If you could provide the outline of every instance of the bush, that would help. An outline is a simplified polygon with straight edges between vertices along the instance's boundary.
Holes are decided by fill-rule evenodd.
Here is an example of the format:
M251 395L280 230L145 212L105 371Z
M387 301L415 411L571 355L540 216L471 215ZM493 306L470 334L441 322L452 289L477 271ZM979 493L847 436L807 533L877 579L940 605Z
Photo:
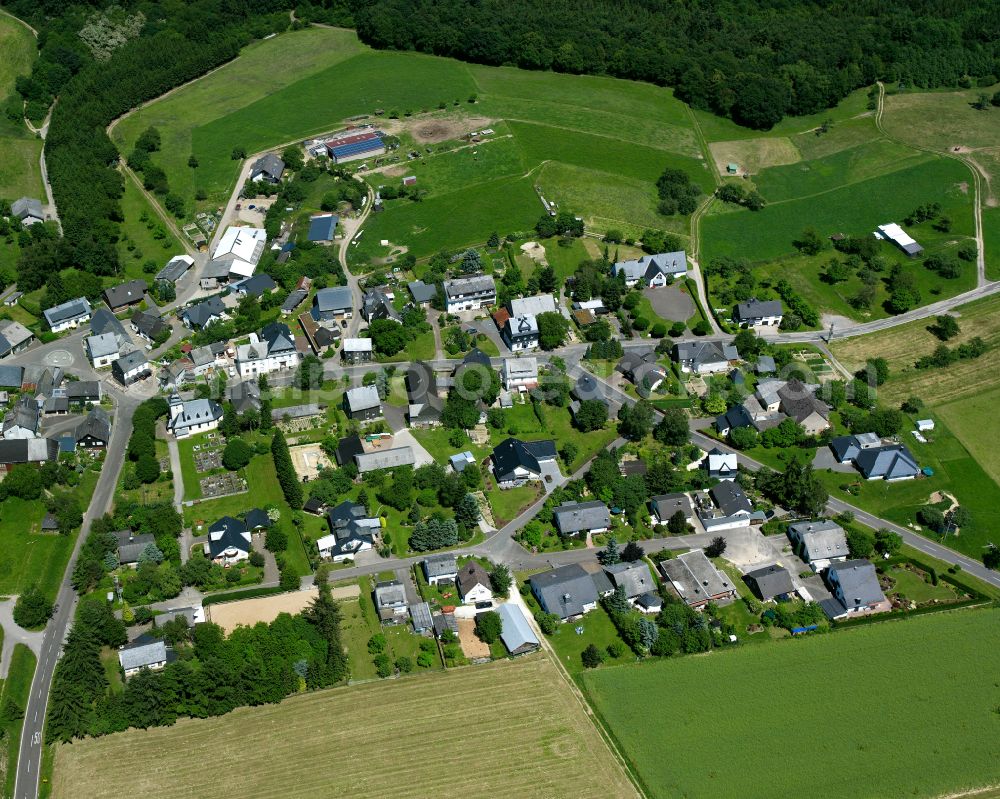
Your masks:
M594 644L590 644L582 652L581 657L583 664L586 668L595 668L601 665L604 660L604 654Z
M241 438L235 437L228 440L224 449L222 457L222 464L227 470L234 471L246 467L254 456L254 448L247 442Z
M35 585L24 590L19 596L13 610L13 620L20 626L26 629L32 629L41 627L52 617L54 610L53 604L41 592Z
M477 615L475 623L477 636L485 643L492 644L498 640L502 629L502 621L498 613L494 611L489 611Z

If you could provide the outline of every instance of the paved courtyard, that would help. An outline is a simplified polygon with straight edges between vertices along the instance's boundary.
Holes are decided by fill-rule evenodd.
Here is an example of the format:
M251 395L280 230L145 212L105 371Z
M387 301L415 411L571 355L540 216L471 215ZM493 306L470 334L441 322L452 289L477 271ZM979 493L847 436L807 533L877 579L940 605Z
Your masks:
M655 313L660 317L667 320L685 322L695 313L695 306L690 296L674 286L668 286L663 288L653 289L647 288L643 290L643 294L649 301Z

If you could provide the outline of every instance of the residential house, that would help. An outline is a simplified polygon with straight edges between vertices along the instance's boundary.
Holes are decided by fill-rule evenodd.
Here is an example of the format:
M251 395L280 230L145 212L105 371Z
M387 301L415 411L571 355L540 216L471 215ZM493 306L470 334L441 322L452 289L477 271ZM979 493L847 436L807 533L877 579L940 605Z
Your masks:
M510 314L513 317L524 315L529 315L536 316L542 313L553 312L557 311L557 305L555 297L551 294L542 294L510 300L508 305Z
M831 408L816 396L817 385L806 386L798 378L793 378L777 391L780 401L780 410L803 427L808 435L817 435L830 427L829 417Z
M330 213L311 215L309 227L307 233L307 240L314 243L327 245L332 243L335 238L337 226L339 219L336 215Z
M65 385L64 389L67 397L71 403L99 403L102 396L101 382L97 381L68 381Z
M52 332L60 332L67 329L75 328L80 324L86 322L91 318L92 310L90 303L84 296L66 301L58 305L44 310L43 314Z
M99 449L108 447L111 437L111 422L108 413L102 407L93 407L75 429L74 438L77 446L89 449Z
M862 450L879 448L883 445L881 439L876 433L864 433L851 435L839 436L832 439L830 443L830 447L837 461L841 463L853 463Z
M167 647L163 640L144 637L119 649L119 662L126 679L137 674L144 669L152 671L161 670L166 666L168 659Z
M313 298L311 314L315 321L321 323L329 323L352 318L353 314L353 295L350 287L344 286L321 288Z
M263 327L259 335L251 333L249 343L237 346L236 365L241 378L254 378L284 369L294 369L300 364L301 356L296 346L295 339L289 327L281 322L271 322Z
M398 624L404 621L408 612L405 588L402 583L396 580L376 582L374 589L375 604L380 620L384 624Z
M606 504L600 501L577 502L566 502L554 509L552 517L555 526L561 535L587 535L601 533L607 531L611 523L609 510Z
M734 481L738 473L738 455L734 452L724 452L716 447L709 451L706 459L705 466L710 478L726 481Z
M283 316L292 313L304 302L308 295L308 291L303 289L296 289L288 294L281 306L280 311Z
M385 319L402 324L402 319L389 298L381 289L371 289L364 292L360 311L363 319L370 324L370 323L379 319Z
M761 432L778 425L788 417L803 427L808 434L817 435L830 427L830 407L816 396L818 385L808 385L795 378L786 382L781 380L767 378L760 381L754 394L716 419L715 426L720 435L727 435L732 428L751 427Z
M280 182L283 173L285 169L285 163L281 158L272 153L267 153L255 161L252 165L249 174L249 179L254 182L263 182L271 184L276 184Z
M358 421L365 421L374 419L382 416L382 406L378 391L374 385L353 388L346 391L343 399L344 409L350 419Z
M267 236L265 229L237 226L230 226L223 235L203 273L203 277L213 277L219 280L227 281L234 278L245 278L253 274L265 248Z
M526 618L520 606L512 603L503 603L497 606L496 610L501 620L501 632L500 637L511 656L517 656L538 650L541 645Z
M227 311L219 296L213 296L201 302L191 305L181 313L181 320L186 327L196 330L202 330L214 323L227 318Z
M237 414L241 415L251 410L259 412L261 408L261 392L258 380L250 379L227 385L227 397Z
M682 372L701 374L716 374L728 371L732 362L739 359L738 353L733 345L720 345L710 341L688 341L675 344L673 354L674 359L680 366Z
M400 466L415 464L415 457L412 447L404 446L383 450L377 450L356 455L354 460L360 474L375 470L396 468Z
M509 317L506 321L501 332L502 338L510 350L515 353L537 348L539 344L539 328L535 315L523 314Z
M108 307L114 314L123 310L139 304L143 301L148 287L147 283L141 279L136 279L105 289L102 295Z
M139 334L139 336L148 342L152 343L158 338L171 330L170 324L163 320L161 316L147 311L137 311L131 318L130 323L132 330Z
M657 592L657 586L646 562L642 560L631 562L620 562L615 564L604 566L604 572L616 589L621 588L624 592L627 599L633 602L644 595Z
M780 300L760 300L752 298L746 302L738 303L732 320L742 327L767 326L779 326L783 317L783 307Z
M455 581L460 598L464 604L474 604L493 601L493 594L489 576L484 568L478 561L470 560L459 568Z
M682 513L686 522L692 525L694 521L694 511L690 498L684 493L671 493L652 497L650 501L654 523L665 524L678 512Z
M222 407L218 402L208 399L197 399L182 401L175 392L168 400L170 416L167 422L167 428L177 438L182 438L195 433L205 432L216 429L223 415Z
M637 260L629 260L615 263L613 267L613 273L615 277L624 276L625 285L630 288L640 284L645 288L656 288L665 286L675 279L686 277L688 269L685 251L676 252L645 255Z
M22 386L24 371L23 367L14 365L0 365L0 389L9 389L20 390Z
M834 563L846 561L850 554L845 531L835 522L827 520L813 520L790 524L788 528L788 536L799 555L815 572L820 572Z
M488 275L477 275L443 281L447 313L454 313L462 311L477 310L493 305L496 301L496 288L493 278Z
M45 221L43 206L40 200L34 198L22 197L11 203L11 217L19 220L23 226L29 226Z
M156 541L154 534L141 534L137 535L131 530L121 530L112 534L116 537L118 562L123 565L136 567L145 548L151 544L155 545Z
M840 619L891 611L891 603L883 593L875 566L867 560L855 559L833 564L826 571L825 580L834 597L820 602L822 608L831 619Z
M29 329L19 322L9 319L0 320L0 359L21 352L27 349L34 340L34 335Z
M433 631L434 627L433 617L428 602L419 602L421 603L411 604L408 608L412 626L415 633L422 635Z
M87 355L95 369L110 366L113 362L118 360L120 353L120 343L114 334L109 332L90 336L85 340L85 347Z
M271 276L263 272L255 274L236 283L232 286L232 290L241 297L253 297L259 300L263 295L271 293L277 290L278 286Z
M765 601L789 599L796 592L789 571L785 568L777 564L772 564L748 572L743 576L744 581L758 599Z
M23 394L18 401L5 415L2 426L3 438L8 440L15 439L30 439L35 438L39 435L40 411L38 403L30 396Z
M576 563L533 575L528 579L530 589L544 612L555 614L564 622L578 618L596 608L599 596L593 576Z
M426 284L421 279L408 283L408 287L415 305L427 307L437 295L438 289L437 284Z
M131 344L131 339L122 323L111 311L106 308L99 308L94 311L90 320L91 335L96 335L111 334L115 336L119 347Z
M525 357L523 358L507 358L502 362L500 373L502 384L507 391L528 391L537 387L539 382L538 365L537 359L533 357Z
M895 444L862 450L855 458L854 463L865 479L869 480L882 479L889 481L912 479L918 476L921 471L914 457L905 445Z
M167 263L156 275L154 281L161 281L172 284L176 284L187 272L194 264L194 260L191 256L185 255L178 255L170 259Z
M660 563L660 570L678 596L692 608L700 608L709 603L727 604L736 597L736 590L728 576L718 570L699 548Z
M556 460L556 448L554 440L546 440L525 442L515 438L507 438L494 448L491 458L491 467L499 489L521 486L530 481L539 481L547 479L557 479L561 477Z
M38 464L46 462L55 462L58 458L60 447L59 442L53 438L23 438L0 440L0 474L4 474L14 466L22 464Z
M126 387L135 382L151 375L152 371L149 361L145 354L139 350L134 350L121 356L112 363L112 374L119 384Z
M407 419L410 427L426 427L435 426L441 423L441 415L444 408L444 402L436 392L436 379L432 367L428 364L421 362L411 365L407 370L404 377L408 400Z
M327 519L331 532L317 541L320 557L337 562L352 559L359 553L373 549L375 536L381 530L381 520L377 517L371 517L363 505L346 500L326 512Z
M457 561L455 555L450 553L429 556L422 561L422 566L425 578L429 585L450 585L454 583L458 575Z
M716 532L724 530L741 528L763 523L765 516L762 511L755 511L751 502L737 482L733 481L723 481L711 487L707 497L703 494L697 496L697 513L699 521L707 532Z
M249 558L252 540L251 533L244 521L230 516L223 516L208 528L208 541L206 545L207 553L213 562L228 566Z

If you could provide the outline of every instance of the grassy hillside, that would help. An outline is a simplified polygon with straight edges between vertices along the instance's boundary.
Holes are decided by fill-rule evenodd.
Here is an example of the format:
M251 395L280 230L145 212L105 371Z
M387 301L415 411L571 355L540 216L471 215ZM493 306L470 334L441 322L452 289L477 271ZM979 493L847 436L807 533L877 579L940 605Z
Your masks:
M606 668L583 674L583 682L597 709L653 798L742 796L746 799L815 795L819 780L821 795L843 799L897 796L930 797L1000 782L1000 764L994 756L1000 691L994 677L1000 666L1000 611L993 609L946 613L758 647L746 647L693 657ZM775 760L766 777L760 777L762 757Z
M23 123L10 120L5 116L0 115L0 153L4 154L0 162L0 197L12 200L25 195L44 200L44 188L41 182L40 170L38 162L42 144L26 127ZM14 93L14 85L16 76L29 73L36 54L36 41L32 33L24 24L5 14L0 14L0 105L4 104Z

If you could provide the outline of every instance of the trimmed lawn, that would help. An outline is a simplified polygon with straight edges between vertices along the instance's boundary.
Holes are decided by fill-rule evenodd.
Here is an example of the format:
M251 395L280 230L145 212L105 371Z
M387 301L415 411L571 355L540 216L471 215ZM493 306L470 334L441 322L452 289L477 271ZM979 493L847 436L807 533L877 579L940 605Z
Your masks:
M498 529L513 520L524 510L542 496L543 490L540 485L530 485L507 489L493 488L485 492L493 511L495 525Z
M438 463L447 464L450 456L466 450L471 451L479 462L490 455L492 448L487 446L478 446L466 437L461 446L456 447L450 443L449 438L452 431L442 427L434 427L430 428L412 428L411 432L416 439Z
M808 768L773 769L766 780L746 780L759 769L761 752L807 750L824 762L849 763L826 793L842 799L863 799L874 796L933 797L1000 782L1000 762L994 757L997 692L994 676L1000 668L1000 609L985 609L933 614L897 623L881 623L778 643L770 647L735 647L700 657L684 657L585 672L581 679L591 702L653 799L681 796L738 796L754 799L815 794L815 774ZM811 698L810 712L804 712L800 697L760 689L778 674L806 674L824 690ZM942 712L947 716L948 734L941 732ZM858 690L858 674L864 674L865 690ZM706 703L706 686L711 686L713 700ZM906 679L899 678L904 663Z
M929 577L922 572L918 572L901 566L896 566L889 570L887 574L894 582L894 586L887 594L888 596L899 595L918 604L922 604L937 600L944 602L956 601L958 596L952 586L941 580L936 587L931 584Z
M608 656L607 647L614 642L622 642L609 616L601 606L585 615L582 619L560 625L556 633L547 639L562 664L571 675L578 677L585 670L581 657L582 651L592 644L604 652L606 665L614 665L634 662L637 658L628 647L620 658L613 659ZM582 627L582 633L575 632Z
M371 587L368 578L360 578L358 582L362 592L357 600L343 601L339 603L342 614L341 635L348 657L352 680L374 679L377 675L367 648L368 640L380 631L380 627L370 594Z

